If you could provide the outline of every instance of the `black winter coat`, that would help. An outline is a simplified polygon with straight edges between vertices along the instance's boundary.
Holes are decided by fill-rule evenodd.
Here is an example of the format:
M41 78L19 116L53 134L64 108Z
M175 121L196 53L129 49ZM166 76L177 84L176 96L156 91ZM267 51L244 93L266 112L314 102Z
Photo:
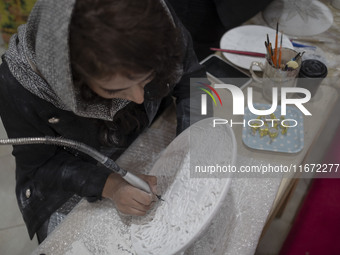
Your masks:
M71 149L49 145L22 145L13 147L13 152L16 162L16 192L18 203L31 238L40 227L50 216L56 210L74 194L85 197L90 201L95 201L101 198L102 191L107 178L112 171L102 166L97 166L97 162L85 155ZM71 112L59 109L52 104L38 97L22 87L18 81L14 78L4 61L0 67L0 116L9 138L32 137L42 137L46 136L61 137L78 141L100 150L98 136L99 132L97 120L78 116ZM189 125L189 106L190 84L189 77L202 77L206 72L196 63L191 63L192 72L184 76L181 82L173 89L173 95L177 97L177 107L178 133ZM152 112L146 112L150 116L154 116L159 106L159 102L144 102L149 106L145 108Z
M13 152L16 162L16 192L18 203L31 238L44 222L63 204L74 194L85 197L90 201L95 201L101 198L102 191L107 178L112 171L101 166L97 166L97 162L85 155L67 148L48 145L22 145L13 147ZM0 116L9 138L32 137L42 137L46 136L61 137L79 141L100 151L98 120L80 117L69 111L62 110L26 90L12 75L4 59L0 69ZM177 25L183 30L183 45L185 52L183 67L184 74L181 80L172 90L172 95L176 97L177 109L177 134L189 126L190 94L190 78L199 77L205 77L205 71L198 63L192 47L191 37L179 22L171 9ZM150 123L158 110L161 101L148 101L143 103Z

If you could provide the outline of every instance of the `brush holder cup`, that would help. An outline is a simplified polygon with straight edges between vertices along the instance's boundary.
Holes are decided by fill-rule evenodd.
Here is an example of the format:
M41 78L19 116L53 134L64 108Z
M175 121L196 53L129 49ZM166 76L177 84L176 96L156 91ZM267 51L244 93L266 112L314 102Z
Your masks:
M299 72L301 64L301 57L296 62L298 66L295 68L288 67L287 63L293 59L298 53L294 50L287 48L282 48L282 51L280 67L275 67L272 63L271 57L266 56L266 61L264 65L261 63L255 61L251 63L250 70L253 79L256 83L262 90L263 97L267 100L271 102L273 98L273 88L277 88L277 97L279 102L281 98L281 89L284 87L296 87L296 78ZM262 72L262 77L258 76L253 69L254 65L260 68Z

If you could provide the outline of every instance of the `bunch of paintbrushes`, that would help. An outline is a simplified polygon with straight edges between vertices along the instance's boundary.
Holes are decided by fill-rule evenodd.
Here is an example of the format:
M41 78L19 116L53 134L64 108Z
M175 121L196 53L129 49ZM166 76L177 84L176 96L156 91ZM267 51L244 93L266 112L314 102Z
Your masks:
M300 53L300 52L293 58L286 63L282 63L282 42L283 34L281 31L280 44L278 47L278 41L279 33L278 31L279 27L279 23L277 23L275 41L275 47L273 51L273 47L271 42L270 42L268 34L267 35L267 41L265 41L265 45L267 53L266 57L269 64L278 69L284 70L284 71L297 69L299 67L298 60L303 56L304 52Z

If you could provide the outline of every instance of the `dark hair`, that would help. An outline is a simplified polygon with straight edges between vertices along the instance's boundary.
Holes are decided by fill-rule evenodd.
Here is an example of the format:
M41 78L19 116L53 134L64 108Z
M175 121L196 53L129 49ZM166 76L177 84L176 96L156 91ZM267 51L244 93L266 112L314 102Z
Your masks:
M90 103L96 100L104 100L91 91L87 85L92 79L102 79L109 78L118 73L126 76L137 73L144 73L154 70L155 78L145 88L145 98L150 99L164 97L169 91L169 86L175 83L179 79L180 62L182 64L181 35L172 22L167 11L159 0L77 0L74 9L70 26L70 36L69 40L71 65L74 85L80 87L84 99ZM126 107L116 114L114 123L129 123L134 130L136 126L144 126L144 123L133 123L140 118L132 115L140 112L140 106L138 112ZM110 139L106 139L106 144L111 144ZM116 127L110 130L122 130ZM128 133L132 128L124 130Z
M182 57L178 30L174 26L160 0L78 0L75 5L70 28L70 54L73 78L76 86L85 86L92 79L99 79L108 78L117 73L125 75L136 73L145 73L153 70L155 74L151 93L155 96L164 96L168 91L168 83L172 84L177 81L179 64Z

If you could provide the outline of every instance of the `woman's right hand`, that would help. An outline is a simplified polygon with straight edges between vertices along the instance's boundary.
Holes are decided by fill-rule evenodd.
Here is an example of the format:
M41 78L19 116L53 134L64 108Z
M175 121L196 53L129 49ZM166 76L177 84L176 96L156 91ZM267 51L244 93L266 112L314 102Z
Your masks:
M103 197L111 199L115 204L117 208L120 212L125 214L132 215L140 216L145 215L147 211L151 209L153 203L156 199L155 195L147 193L131 185L127 182L118 174L112 172L109 176L105 184L102 194ZM153 176L143 175L142 174L138 176L146 181L149 185L153 193L156 194L157 177Z

